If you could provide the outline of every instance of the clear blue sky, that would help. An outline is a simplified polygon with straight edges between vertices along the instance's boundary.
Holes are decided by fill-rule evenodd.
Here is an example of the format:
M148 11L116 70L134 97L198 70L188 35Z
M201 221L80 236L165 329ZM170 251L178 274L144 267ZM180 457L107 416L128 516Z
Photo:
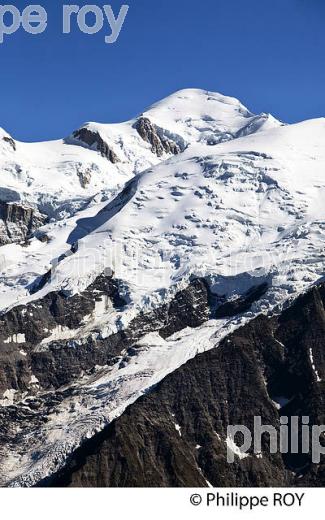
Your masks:
M59 0L7 1L22 9L29 3L39 3L47 8L49 20L47 32L38 36L31 36L21 31L7 38L0 48L1 87L0 125L18 139L29 141L62 137L86 121L114 122L127 119L141 111L153 102L181 88L196 87L217 91L237 97L254 112L270 112L280 119L290 122L325 115L325 0L123 0L131 6L117 44L110 45L104 44L104 30L95 36L82 35L76 27L68 37L61 34L62 4L111 4L116 12L124 1L109 0L65 1Z

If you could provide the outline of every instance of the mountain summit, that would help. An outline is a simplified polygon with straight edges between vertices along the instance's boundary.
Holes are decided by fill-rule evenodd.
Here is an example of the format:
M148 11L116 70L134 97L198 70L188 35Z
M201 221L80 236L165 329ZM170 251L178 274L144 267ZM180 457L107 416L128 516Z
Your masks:
M222 407L228 405L233 386L227 360L227 344L236 379L243 383L247 396L236 387L233 417L238 423L252 393L256 413L259 402L264 402L270 424L277 424L279 403L293 403L291 413L297 413L300 385L320 393L324 374L324 359L318 333L305 341L294 336L290 323L299 328L311 311L316 313L308 326L323 329L324 295L321 283L324 271L325 119L319 119L286 126L268 114L254 115L236 99L203 90L189 89L178 92L155 104L133 120L118 124L86 123L61 141L26 144L0 131L0 270L0 419L4 433L0 444L1 484L30 486L63 478L74 481L66 462L73 456L78 467L83 448L88 455L96 442L104 457L119 458L113 446L120 446L120 436L109 428L124 428L124 412L128 406L142 414L144 405L153 414L151 390L168 376L156 401L177 434L170 437L177 447L183 432L187 443L203 444L204 436L190 434L189 408L184 371L189 370L191 385L205 395L207 388L195 381L193 374L197 367L204 380L209 364L215 368L206 376L223 382L208 399L222 399L209 417L198 401L203 427L213 420L220 431L212 461L218 466L218 458L226 450L225 425L231 414ZM237 462L236 477L240 485L282 485L287 481L288 462L251 459ZM184 461L186 449L180 445L175 457L186 470L186 476L172 477L165 467L167 452L163 456L163 468L154 478L155 485L205 485L207 479L198 476L198 450L190 450L191 460ZM150 416L142 424L152 450L158 434ZM173 395L180 384L183 404L177 409ZM122 485L113 470L105 485ZM143 457L154 465L157 454L148 451ZM103 432L113 441L108 448L102 448ZM251 464L252 479L246 481L244 464ZM133 457L128 470L138 474ZM302 314L295 302L302 297ZM252 383L246 380L247 370L252 374ZM86 474L96 471L90 462ZM276 379L281 372L287 385ZM124 482L137 486L133 477ZM137 399L147 393L149 401ZM250 365L246 354L256 361ZM267 334L261 334L260 321ZM225 484L233 485L230 475Z

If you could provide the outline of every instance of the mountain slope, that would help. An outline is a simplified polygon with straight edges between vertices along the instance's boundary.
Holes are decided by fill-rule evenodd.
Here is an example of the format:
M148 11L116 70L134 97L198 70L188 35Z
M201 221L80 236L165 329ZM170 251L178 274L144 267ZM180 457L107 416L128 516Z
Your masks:
M70 454L81 444L122 414L126 408L169 374L200 353L217 347L223 338L261 313L268 315L279 313L298 295L320 280L324 272L324 212L323 205L325 154L324 147L325 121L321 119L286 126L267 115L254 116L237 100L205 91L188 90L176 93L132 121L118 125L87 124L63 142L28 145L2 138L3 192L12 199L3 201L8 205L28 204L50 220L36 229L16 220L16 227L27 235L22 243L7 243L0 248L1 272L0 283L1 332L0 337L0 418L3 430L0 446L2 485L33 485L62 468ZM76 160L84 166L92 161L98 165L98 176L76 187L77 172L71 169ZM7 166L19 156L19 161L36 170L32 179ZM47 204L40 201L46 192Z
M279 316L269 319L262 315L236 331L221 342L218 348L197 356L165 379L150 393L128 408L124 414L103 431L87 442L69 459L65 469L41 485L88 487L238 487L325 486L324 457L321 465L312 464L310 455L300 453L282 456L280 451L270 456L268 435L263 437L261 454L249 452L247 457L234 456L234 464L227 463L227 426L232 425L244 425L253 431L254 417L261 417L262 425L272 425L279 435L279 417L309 416L311 425L324 425L325 371L324 335L325 331L325 286L321 285L302 297Z
M38 295L43 296L47 291L63 288L70 294L85 289L106 267L114 271L116 277L126 282L129 301L138 308L159 304L169 290L175 291L179 284L186 284L191 276L205 276L220 294L228 293L230 279L235 279L236 291L248 290L251 276L272 284L273 298L280 302L291 293L302 289L323 273L323 206L325 153L322 145L325 135L325 120L317 120L286 127L282 127L214 146L194 145L182 153L138 175L108 204L104 203L80 215L78 220L66 220L63 232L53 236L49 246L34 241L31 248L35 253L35 247L50 262L56 240L60 236L57 258L61 254L64 241L70 246L77 243L74 254L70 254L55 266L50 282ZM26 264L30 265L29 248L23 250ZM312 260L304 262L308 252ZM314 139L308 144L308 137L312 134Z
M4 131L0 129L0 160L1 178L0 195L2 201L15 202L20 201L38 206L39 210L52 218L66 217L85 206L94 195L121 186L127 179L153 165L172 154L179 153L192 143L198 141L208 142L217 135L220 140L234 139L240 131L254 132L264 125L276 126L281 124L267 115L255 116L236 100L204 91L189 90L177 93L157 104L133 120L119 124L110 124L88 123L63 140L40 143L22 143L15 140Z

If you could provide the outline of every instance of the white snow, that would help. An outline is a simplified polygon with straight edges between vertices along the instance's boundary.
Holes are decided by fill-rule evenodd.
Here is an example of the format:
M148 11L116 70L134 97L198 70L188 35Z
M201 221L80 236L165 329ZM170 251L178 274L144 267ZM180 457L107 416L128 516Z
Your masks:
M61 325L57 325L53 330L52 328L51 334L45 338L41 341L41 345L45 345L51 342L55 341L64 340L76 337L78 333L78 329L75 330Z
M15 400L15 396L17 392L17 390L13 389L8 389L3 393L3 397L4 398L0 399L0 406L4 406L4 407L13 405Z
M4 343L8 344L11 343L17 343L15 344L26 343L25 334L19 333L17 334L13 334L15 335L8 337L5 341L4 339Z
M185 89L156 104L143 114L155 123L162 135L188 146L179 156L157 158L133 127L136 119L126 123L109 125L89 123L89 128L98 132L121 160L114 166L95 151L77 145L73 140L31 144L17 143L17 153L0 137L1 196L3 200L20 200L50 208L53 220L40 230L49 237L46 243L34 238L25 246L13 244L0 247L0 310L37 300L51 291L62 289L70 294L82 291L107 267L122 281L129 301L126 310L117 312L104 300L95 304L96 308L77 331L58 328L37 349L46 349L49 341L70 339L77 346L96 330L105 338L125 325L141 310L145 312L169 300L179 290L187 285L191 276L205 276L216 295L234 299L256 284L269 283L268 293L243 316L227 320L212 320L197 330L187 329L164 341L157 333L151 333L141 340L139 353L123 366L101 367L91 377L84 377L75 382L76 394L64 400L37 433L27 436L20 453L12 451L2 458L3 478L29 485L59 468L67 455L85 439L120 415L128 406L174 370L199 353L217 346L220 339L261 312L267 313L308 288L323 276L325 253L325 146L325 118L284 126L269 115L253 116L239 101L215 93ZM32 297L26 288L49 269L53 271L49 283ZM79 168L91 170L91 182L85 189L80 186L77 173ZM121 193L122 185L131 179L128 192ZM238 455L239 448L228 439L227 444ZM78 242L78 252L70 253L72 242ZM33 461L32 452L40 452L39 458Z
M0 140L0 165L1 171L0 194L2 200L26 202L31 205L36 205L52 217L51 223L41 229L48 237L48 243L34 239L27 248L16 244L0 247L0 257L3 274L0 278L0 309L24 300L28 294L26 287L38 277L55 265L58 257L70 250L71 240L77 240L85 234L90 236L83 254L79 254L77 259L78 267L68 263L67 268L76 268L72 290L80 290L106 262L128 270L120 256L126 255L136 264L138 255L142 255L142 248L138 249L137 234L145 231L144 218L148 218L146 225L154 228L143 246L150 249L143 261L150 279L158 274L158 279L168 280L167 268L174 270L167 255L157 247L157 256L149 252L155 247L155 233L168 228L173 223L175 211L180 210L180 222L166 239L166 245L180 241L195 244L195 234L181 233L184 217L192 218L180 208L186 203L186 196L192 182L199 181L197 188L191 195L195 208L199 202L200 190L209 198L209 182L205 181L201 188L199 167L195 177L182 180L183 171L175 172L176 165L168 172L168 156L158 158L151 150L151 146L142 139L134 128L135 119L125 123L108 125L89 123L87 128L99 133L120 158L120 163L113 164L94 150L81 146L73 139L44 143L16 143L16 151ZM236 138L238 132L246 128L245 133L261 132L268 120L267 127L278 128L280 123L270 117L253 115L235 99L202 90L189 89L179 92L156 104L143 114L165 132L167 138L181 139L189 147L185 154L190 157L193 144L199 143L204 155L212 153L217 149L212 143ZM129 204L121 219L120 226L127 226L133 220L133 212L141 216L141 230L137 230L137 221L131 226L129 247L125 242L125 233L116 241L117 227L113 231L114 246L110 254L110 261L106 257L110 249L111 239L106 223L111 215L99 213L121 189L125 182L136 174L162 162L165 168L156 171L152 185L142 191L140 186L135 200ZM91 170L91 183L85 188L81 187L77 172L81 170ZM140 265L130 272L140 286L143 270L139 273ZM184 167L191 162L182 154L176 158L176 164L185 159ZM152 176L150 172L141 181L141 185ZM256 124L256 118L264 121L262 127ZM98 234L102 234L103 244L98 243ZM193 157L194 169L197 158Z
M261 130L265 126L266 128L279 127L281 123L268 114L254 115L236 99L217 93L205 91L198 89L186 89L175 93L152 106L145 114L151 121L167 130L172 134L181 135L187 142L192 143L196 141L210 144L232 139L239 134L247 134Z
M89 438L115 418L121 415L127 406L131 404L170 373L201 352L212 348L235 327L234 323L224 320L212 321L197 329L186 329L165 340L156 333L149 334L142 339L138 355L131 357L122 369L119 361L114 367L102 367L96 374L82 378L72 386L77 392L62 402L51 415L41 431L26 432L25 441L22 437L20 455L13 451L0 461L4 475L10 476L13 485L29 485L59 468L64 463L65 457L85 439ZM32 455L36 450L41 455L37 461L32 460Z
M79 240L79 251L61 261L54 269L51 283L32 298L41 297L47 291L62 288L71 293L83 290L104 268L109 267L128 287L132 303L141 309L159 304L168 292L173 293L193 275L208 277L216 291L233 296L266 279L272 286L268 301L279 303L294 293L299 293L319 278L323 274L324 244L323 222L324 218L323 200L325 187L324 175L325 155L323 144L325 136L325 119L300 124L276 128L214 146L195 144L183 153L137 176L133 182L134 196L123 205L117 214L99 213L107 203L101 203L78 214L78 220L88 219L88 234ZM3 304L26 300L26 289L21 283L22 278L30 282L29 273L42 274L50 263L69 247L64 243L76 227L76 217L66 220L63 226L51 225L52 242L48 245L34 240L29 247L4 246L8 266L3 275ZM8 290L8 281L21 280Z
M321 382L321 378L320 378L317 370L316 369L314 361L313 352L312 348L311 347L309 351L310 353L310 359L312 367L316 376L317 382Z
M175 423L175 425L174 425L176 430L179 434L180 438L182 436L181 431L181 426L179 424Z
M208 481L204 475L203 471L199 466L199 470L204 479L206 483L209 488L213 488L213 485Z
M280 410L290 402L290 400L283 396L275 396L277 397L273 397L273 401L272 401L275 407L279 410Z

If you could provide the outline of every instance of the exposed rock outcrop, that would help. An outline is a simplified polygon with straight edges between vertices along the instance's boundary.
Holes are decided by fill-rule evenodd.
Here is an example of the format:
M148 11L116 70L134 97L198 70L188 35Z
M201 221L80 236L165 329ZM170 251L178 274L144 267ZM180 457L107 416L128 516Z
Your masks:
M254 454L251 450L246 458L236 456L233 465L226 461L227 425L246 425L252 432L254 417L259 416L263 425L271 425L279 432L279 416L309 416L311 425L324 425L325 373L325 285L321 285L300 298L279 316L269 317L261 315L226 338L219 347L198 356L167 377L147 395L128 408L126 412L103 431L82 445L69 460L64 470L50 479L43 481L42 485L96 487L208 486L208 482L217 487L244 486L325 486L325 470L324 455L320 464L312 464L310 454L283 455L279 452L270 455L268 434L262 435L262 453ZM279 409L280 395L283 408Z
M83 293L68 297L62 292L49 293L42 299L23 306L15 307L0 317L0 393L12 388L17 392L17 397L30 389L26 383L34 373L42 389L56 388L69 383L84 371L90 370L96 365L110 365L122 351L129 348L148 332L159 331L164 338L188 326L197 327L208 319L210 313L208 288L203 280L194 280L187 288L176 294L172 301L147 314L140 314L129 323L128 327L103 339L99 330L94 330L78 342L78 348L71 348L73 341L60 338L62 331L69 330L77 332L82 326L86 318L95 312L97 303L104 306L107 313L113 308L117 309L125 306L125 300L120 296L118 284L111 276L100 275ZM46 339L46 346L41 346Z
M161 157L164 153L176 155L180 153L183 149L177 143L170 139L164 136L157 126L152 123L149 119L145 117L141 117L135 124L135 128L143 140L152 145L151 151L159 157Z
M73 133L73 137L77 140L90 147L101 153L100 154L104 157L108 159L111 163L115 164L119 162L119 159L115 152L111 149L101 136L98 131L93 131L85 127L83 127Z
M18 202L0 202L0 245L4 245L10 243L15 243L26 242L31 236L35 230L36 230L47 222L47 216L43 215L36 209Z
M89 169L78 169L77 172L78 177L81 185L84 189L85 188L90 184L91 180L91 170Z
M4 136L3 138L3 142L4 140L15 152L17 148L16 145L16 141L15 143L14 139L9 136Z
M263 424L272 425L279 432L279 414L290 416L309 416L311 424L324 424L325 370L325 285L320 285L301 297L279 316L270 317L261 315L223 340L219 347L198 356L168 376L149 393L130 406L122 416L81 446L68 458L65 468L38 484L48 486L206 486L208 482L215 486L256 486L323 485L325 476L324 465L311 464L310 456L299 453L290 457L269 453L269 438L263 436L261 454L249 453L246 458L235 457L235 463L229 464L226 459L228 424L238 424L253 428L254 416L260 416ZM204 279L195 279L169 302L147 314L140 314L125 328L106 337L93 328L85 335L82 329L99 304L103 313L123 307L126 303L120 294L119 283L111 276L102 274L81 294L69 298L63 293L50 293L41 300L13 309L2 316L0 326L0 392L8 403L0 408L0 453L16 439L16 430L28 424L29 431L35 428L41 431L42 425L77 389L72 383L101 366L108 366L119 363L121 368L135 355L145 334L155 331L165 338L186 327L197 327L209 319L211 312L211 293ZM60 339L60 333L71 329L73 339ZM261 287L248 293L255 298L263 291Z
M50 294L25 306L17 307L2 315L0 323L0 464L4 462L9 452L17 441L17 431L34 432L36 443L42 435L42 424L55 419L59 407L64 406L73 398L83 403L89 398L84 392L84 382L98 378L102 369L107 374L113 368L118 371L128 365L141 348L137 343L149 332L161 333L163 338L183 328L200 326L209 316L209 292L204 280L193 280L188 287L176 294L171 302L147 314L139 314L125 327L115 332L103 333L103 320L111 314L121 309L126 304L120 293L119 282L106 275L101 275L82 293L68 298L63 292ZM19 449L30 451L30 443L24 433ZM4 474L0 479L1 485L9 485ZM21 482L31 485L27 475Z
M240 297L230 301L228 301L219 305L214 316L218 319L222 318L235 316L242 313L247 312L255 301L259 300L268 290L268 283L264 283L257 286L252 287L247 293Z
M101 274L81 295L77 294L69 298L62 292L55 292L47 294L44 298L24 306L15 307L0 317L0 393L12 388L21 393L29 390L26 382L34 374L40 382L42 388L57 388L62 384L70 382L73 378L78 376L82 370L91 369L96 363L107 362L107 351L113 350L110 346L110 342L100 351L96 351L97 343L88 338L77 350L69 348L69 341L59 341L60 333L65 329L75 330L82 325L84 319L95 311L96 304L102 302L106 309L122 307L126 304L119 294L117 283L110 277ZM48 347L41 348L42 341L54 334L53 341ZM54 340L58 335L58 343Z

